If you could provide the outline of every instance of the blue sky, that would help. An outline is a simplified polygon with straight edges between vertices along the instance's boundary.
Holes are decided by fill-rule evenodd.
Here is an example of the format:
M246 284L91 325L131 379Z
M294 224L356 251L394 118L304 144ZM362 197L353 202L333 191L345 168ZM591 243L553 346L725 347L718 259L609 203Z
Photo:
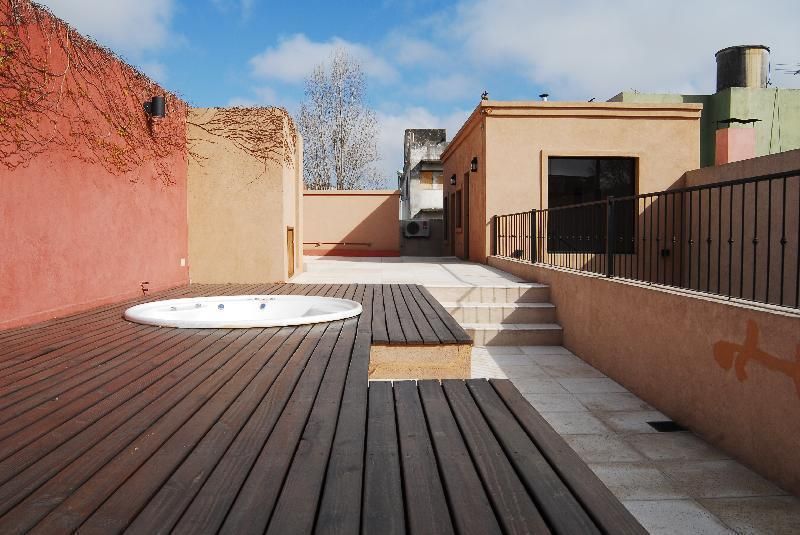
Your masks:
M403 129L443 127L451 138L487 89L494 100L535 100L541 92L551 93L551 100L605 100L622 90L710 93L714 91L714 51L733 44L762 43L772 47L772 63L800 63L800 38L797 33L800 5L796 0L769 0L756 3L739 0L708 0L657 2L646 0L454 0L296 1L253 0L46 0L40 1L83 33L106 45L194 106L278 105L294 113L303 97L303 78L337 46L344 47L360 61L367 75L369 104L376 110L380 126L378 146L382 158L378 166L391 187L395 181L395 170L401 167ZM784 75L773 69L773 81L780 87L800 87L800 76Z

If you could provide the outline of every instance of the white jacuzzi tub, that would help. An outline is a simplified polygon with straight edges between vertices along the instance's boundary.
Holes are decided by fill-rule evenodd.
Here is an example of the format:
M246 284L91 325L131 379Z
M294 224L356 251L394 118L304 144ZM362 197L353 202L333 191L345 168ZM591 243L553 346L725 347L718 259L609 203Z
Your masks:
M362 305L352 300L328 297L285 295L241 295L164 300L137 305L126 310L124 316L127 320L138 323L160 326L184 328L238 328L292 326L332 321L354 317L362 312Z

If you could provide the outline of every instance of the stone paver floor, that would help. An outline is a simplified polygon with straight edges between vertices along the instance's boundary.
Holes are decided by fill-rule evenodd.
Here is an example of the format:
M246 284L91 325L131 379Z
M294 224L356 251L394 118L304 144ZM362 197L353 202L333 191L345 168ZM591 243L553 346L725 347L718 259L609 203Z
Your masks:
M614 493L652 534L707 534L730 533L763 534L800 534L800 499L790 495L690 432L658 432L645 422L670 419L564 348L556 346L503 347L477 347L473 349L472 373L475 378L509 378L530 402L565 439Z

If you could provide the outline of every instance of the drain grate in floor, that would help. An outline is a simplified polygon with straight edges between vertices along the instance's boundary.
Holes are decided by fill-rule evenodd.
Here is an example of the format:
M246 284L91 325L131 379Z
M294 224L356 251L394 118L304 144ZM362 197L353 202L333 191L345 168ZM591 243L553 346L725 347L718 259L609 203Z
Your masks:
M662 421L651 421L646 423L659 432L673 432L686 431L687 429L673 421L666 420Z

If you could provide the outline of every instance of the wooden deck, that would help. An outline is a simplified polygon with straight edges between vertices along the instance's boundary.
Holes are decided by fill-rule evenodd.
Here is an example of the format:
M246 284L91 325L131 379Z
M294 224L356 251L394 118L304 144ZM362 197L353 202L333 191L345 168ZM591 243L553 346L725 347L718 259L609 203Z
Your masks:
M428 293L414 286L325 285L217 286L182 287L150 298L251 293L305 293L353 298L364 303L364 312L357 318L310 326L258 329L171 329L133 324L120 319L128 302L37 325L0 333L0 533L34 532L233 533L645 533L635 520L508 381L366 382L371 343L459 343L465 335Z

